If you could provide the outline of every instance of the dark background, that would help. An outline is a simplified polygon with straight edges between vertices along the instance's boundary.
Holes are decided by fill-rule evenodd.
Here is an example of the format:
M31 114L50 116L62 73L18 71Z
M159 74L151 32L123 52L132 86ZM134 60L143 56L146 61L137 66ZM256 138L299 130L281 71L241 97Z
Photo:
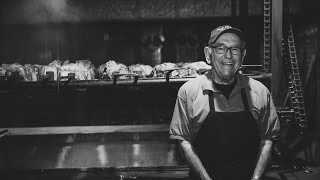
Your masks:
M162 62L187 62L204 60L203 50L212 29L221 24L230 24L243 30L247 38L247 54L244 64L261 64L263 60L263 0L257 0L94 0L1 0L0 5L0 63L41 64L45 65L56 59L73 61L83 59L88 59L97 67L109 60L114 60L129 65L136 63L150 64L152 62L142 58L142 52L149 48L140 40L144 37L164 36L165 42L156 45L161 47ZM94 125L169 124L177 91L181 84L149 87L133 88L124 87L108 88L63 89L59 91L55 89L34 89L26 88L10 90L0 90L0 127L24 127ZM302 79L305 92L305 103L310 124L315 139L314 158L318 163L320 159L319 151L320 123L319 95L320 83L319 66L319 12L316 0L305 1L299 0L291 0L286 7L289 11L290 19L293 23L296 36L296 46L303 79ZM290 20L284 19L285 23Z

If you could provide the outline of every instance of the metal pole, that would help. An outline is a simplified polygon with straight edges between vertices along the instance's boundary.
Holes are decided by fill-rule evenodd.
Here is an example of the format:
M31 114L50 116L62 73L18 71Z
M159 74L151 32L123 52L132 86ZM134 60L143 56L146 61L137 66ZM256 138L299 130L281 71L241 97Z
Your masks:
M282 35L283 13L283 0L272 0L272 27L271 58L272 61L271 66L272 77L271 84L271 90L275 106L281 106L282 102L282 93L281 95L282 87L284 82L283 81L284 77L282 65Z

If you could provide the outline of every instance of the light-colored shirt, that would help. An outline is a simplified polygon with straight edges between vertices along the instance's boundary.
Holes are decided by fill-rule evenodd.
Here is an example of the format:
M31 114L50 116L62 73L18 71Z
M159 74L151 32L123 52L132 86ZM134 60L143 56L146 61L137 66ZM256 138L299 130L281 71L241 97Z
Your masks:
M241 88L245 88L245 90L247 97L250 111L255 119L256 119L261 140L269 139L273 139L279 136L280 129L280 125L276 110L269 90L260 82L256 80L240 74L236 74L237 81L235 86L230 95L229 99L225 98L220 91L215 88L214 85L211 70L205 74L197 77L188 81L180 87L177 97L169 132L171 139L175 139L184 140L192 142L194 139L202 124L206 118L210 110L208 93L203 93L209 90L213 92L215 111L218 112L233 112L244 111L244 105L242 101Z

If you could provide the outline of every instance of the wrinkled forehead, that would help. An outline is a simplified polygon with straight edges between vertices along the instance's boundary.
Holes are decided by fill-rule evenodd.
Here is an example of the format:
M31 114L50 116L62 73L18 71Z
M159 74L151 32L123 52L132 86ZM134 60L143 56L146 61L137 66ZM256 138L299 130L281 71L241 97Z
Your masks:
M214 44L221 44L231 46L243 46L243 43L241 39L237 34L231 33L225 33L221 34L217 40L216 40Z

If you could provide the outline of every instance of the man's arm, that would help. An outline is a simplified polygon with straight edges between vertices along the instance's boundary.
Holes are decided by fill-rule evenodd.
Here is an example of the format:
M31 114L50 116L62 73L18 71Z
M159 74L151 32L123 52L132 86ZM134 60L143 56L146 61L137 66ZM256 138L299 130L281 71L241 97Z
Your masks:
M179 146L181 149L185 158L192 169L201 180L211 180L211 179L206 170L202 164L202 163L195 152L193 147L188 141L182 140L178 140Z
M253 174L252 179L256 179L260 180L265 172L267 168L267 165L271 155L272 147L273 142L270 140L262 140L260 145L260 149L259 153L258 160L256 167Z

